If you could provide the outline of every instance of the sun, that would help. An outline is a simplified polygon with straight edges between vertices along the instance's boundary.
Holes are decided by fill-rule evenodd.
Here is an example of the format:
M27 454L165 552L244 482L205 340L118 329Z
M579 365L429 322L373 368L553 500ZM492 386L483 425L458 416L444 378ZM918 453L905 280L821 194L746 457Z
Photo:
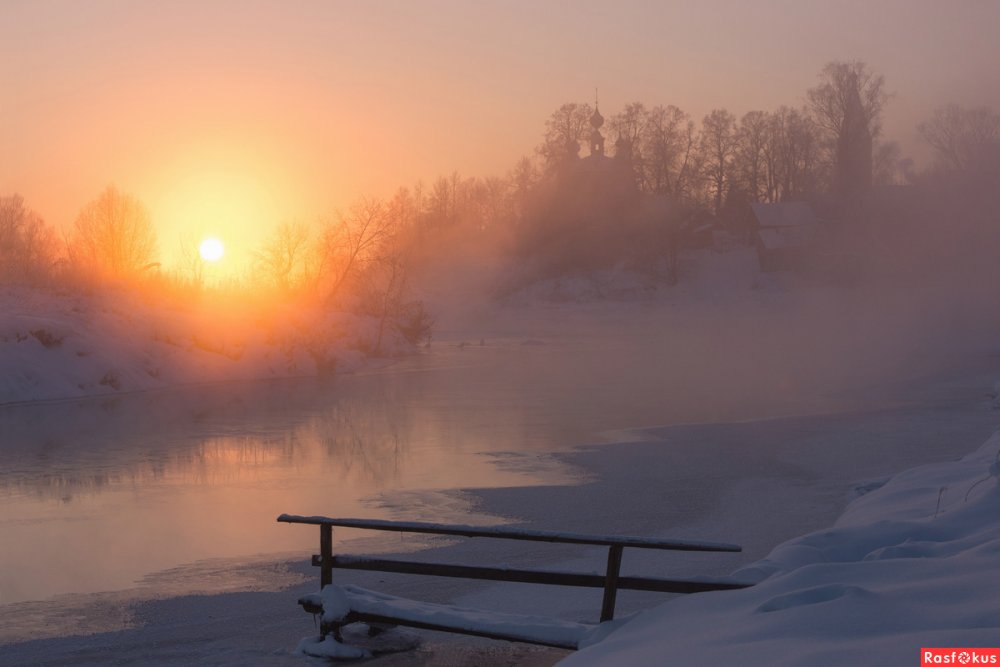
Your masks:
M208 237L203 240L199 247L199 252L202 259L207 262L217 262L222 258L225 252L225 247L220 239L213 237Z

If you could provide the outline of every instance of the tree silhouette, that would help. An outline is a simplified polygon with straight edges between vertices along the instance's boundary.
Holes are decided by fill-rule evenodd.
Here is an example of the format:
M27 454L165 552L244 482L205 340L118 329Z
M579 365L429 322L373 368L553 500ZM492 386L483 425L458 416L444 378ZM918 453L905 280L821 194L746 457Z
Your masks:
M761 201L765 192L765 153L768 141L769 115L763 111L750 111L741 118L737 130L734 163L735 176L741 189L753 201Z
M644 174L643 181L646 191L655 194L668 194L679 200L686 196L693 180L693 161L696 136L694 123L687 114L677 107L672 105L666 107L656 106L647 113L642 131L640 152Z
M715 213L719 214L727 190L730 185L732 165L737 145L736 124L734 116L724 109L714 109L702 120L702 130L700 148L704 161L706 176L709 182Z
M300 286L306 280L310 235L309 227L301 222L286 222L280 224L267 238L258 251L254 252L254 266L259 275L266 282L286 293Z
M75 221L69 247L70 260L76 265L104 279L128 279L155 265L157 246L156 235L147 210L136 198L120 192L113 186L109 186L98 197L83 208Z
M782 106L770 115L767 141L764 152L765 160L767 201L784 201L798 198L815 189L821 178L821 143L818 126L806 111Z
M53 231L37 213L27 208L20 194L0 197L0 279L4 282L17 282L32 283L44 278L49 272L56 256L57 242Z
M325 285L327 302L333 302L342 296L342 289L353 280L365 263L379 256L379 251L397 230L390 209L381 200L365 198L355 203L346 214L338 212L334 218L325 222L319 241L317 275Z
M842 194L849 194L870 185L872 181L872 146L881 133L881 113L890 96L884 89L884 77L875 74L861 61L827 63L820 75L821 83L806 93L816 121L827 136L827 146L834 169L834 187Z
M930 119L920 124L918 130L921 136L935 151L935 156L939 167L954 171L965 171L980 165L991 153L996 153L1000 147L1000 115L987 107L968 109L953 104L936 110Z
M589 121L594 109L589 104L567 103L559 107L546 122L546 130L544 142L539 149L548 169L555 169L578 156L581 142L585 139L589 126Z

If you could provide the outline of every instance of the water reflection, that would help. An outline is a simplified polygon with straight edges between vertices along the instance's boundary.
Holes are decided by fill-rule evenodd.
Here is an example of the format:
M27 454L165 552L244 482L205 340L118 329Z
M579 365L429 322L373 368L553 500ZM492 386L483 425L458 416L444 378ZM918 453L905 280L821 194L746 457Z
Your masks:
M0 471L0 498L29 496L68 504L82 496L103 493L122 486L165 483L191 485L244 484L266 480L278 470L299 470L320 467L337 480L356 479L384 487L397 478L413 419L413 408L383 389L364 391L372 379L351 378L349 393L332 384L320 385L309 379L241 388L222 386L198 389L194 395L178 391L117 398L110 401L85 401L0 408L0 437L4 443Z
M355 400L342 400L324 410L297 431L298 438L324 454L327 462L336 462L331 471L341 480L353 477L368 480L382 487L398 478L405 445L401 434L412 432L411 421L403 403L397 398L384 393L378 399L362 403Z
M314 534L274 523L281 512L421 518L431 520L468 520L469 505L462 496L447 489L539 483L554 477L527 467L498 466L483 452L551 445L552 431L529 426L537 417L530 399L518 399L517 384L496 383L474 366L445 358L417 359L386 372L321 381L306 379L239 386L217 385L96 400L0 408L0 603L42 599L64 593L126 588L150 573L201 560L312 549Z
M722 372L733 364L709 355L697 364L683 356L650 353L662 346L659 329L641 329L627 345L583 338L560 345L495 345L441 348L380 372L321 381L305 379L278 382L194 387L101 400L0 408L0 603L42 599L61 593L123 589L152 573L204 560L314 549L314 533L274 522L279 513L349 515L441 521L500 520L476 515L459 489L564 482L569 477L556 461L535 455L594 440L596 432L645 425L813 413L863 400L857 391L835 398L802 388L830 386L823 381L773 392L766 387L785 386L766 373L744 373L740 382Z

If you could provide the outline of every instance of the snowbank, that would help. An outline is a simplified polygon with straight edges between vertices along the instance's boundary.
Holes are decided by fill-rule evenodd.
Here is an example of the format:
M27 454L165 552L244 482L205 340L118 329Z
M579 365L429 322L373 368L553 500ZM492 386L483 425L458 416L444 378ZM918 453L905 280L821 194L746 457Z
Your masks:
M359 614L397 619L403 624L416 623L418 627L460 629L472 634L503 637L560 647L576 647L597 629L597 625L575 622L551 617L520 613L514 614L448 605L429 603L403 598L351 585L326 585L320 594L313 594L300 598L300 604L307 602L314 607L322 607L322 621L331 624L342 620L352 611Z
M0 404L118 393L194 383L313 375L354 370L363 364L365 340L373 340L377 323L373 319L338 313L285 309L263 318L259 310L211 301L180 305L162 300L154 304L126 291L86 294L61 294L25 288L0 287ZM399 352L403 343L396 337L386 345L388 353Z
M777 547L768 557L733 574L737 578L760 581L753 589L681 597L639 615L606 638L561 663L573 667L614 664L759 665L918 665L921 647L1000 647L1000 579L996 575L1000 558L1000 491L998 487L1000 432L972 454L956 462L918 467L898 474L885 485L855 500L832 528L797 538Z

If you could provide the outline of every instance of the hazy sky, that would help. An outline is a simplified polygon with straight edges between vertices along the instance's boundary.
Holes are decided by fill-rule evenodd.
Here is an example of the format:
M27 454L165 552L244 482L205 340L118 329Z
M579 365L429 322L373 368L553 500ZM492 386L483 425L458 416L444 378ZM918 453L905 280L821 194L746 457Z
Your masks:
M800 104L826 61L861 59L883 75L895 96L886 113L886 134L920 157L914 126L942 102L1000 107L1000 2L993 0L885 0L821 2L782 0L672 2L608 1L271 1L0 0L0 194L19 192L53 225L69 225L81 207L111 182L142 199L152 211L165 253L174 253L180 238L217 232L233 247L255 245L263 232L282 219L310 219L362 195L388 195L397 187L457 170L464 175L500 174L540 142L546 117L564 101L592 102L596 86L606 117L632 101L678 105L698 119L714 106L737 113Z

